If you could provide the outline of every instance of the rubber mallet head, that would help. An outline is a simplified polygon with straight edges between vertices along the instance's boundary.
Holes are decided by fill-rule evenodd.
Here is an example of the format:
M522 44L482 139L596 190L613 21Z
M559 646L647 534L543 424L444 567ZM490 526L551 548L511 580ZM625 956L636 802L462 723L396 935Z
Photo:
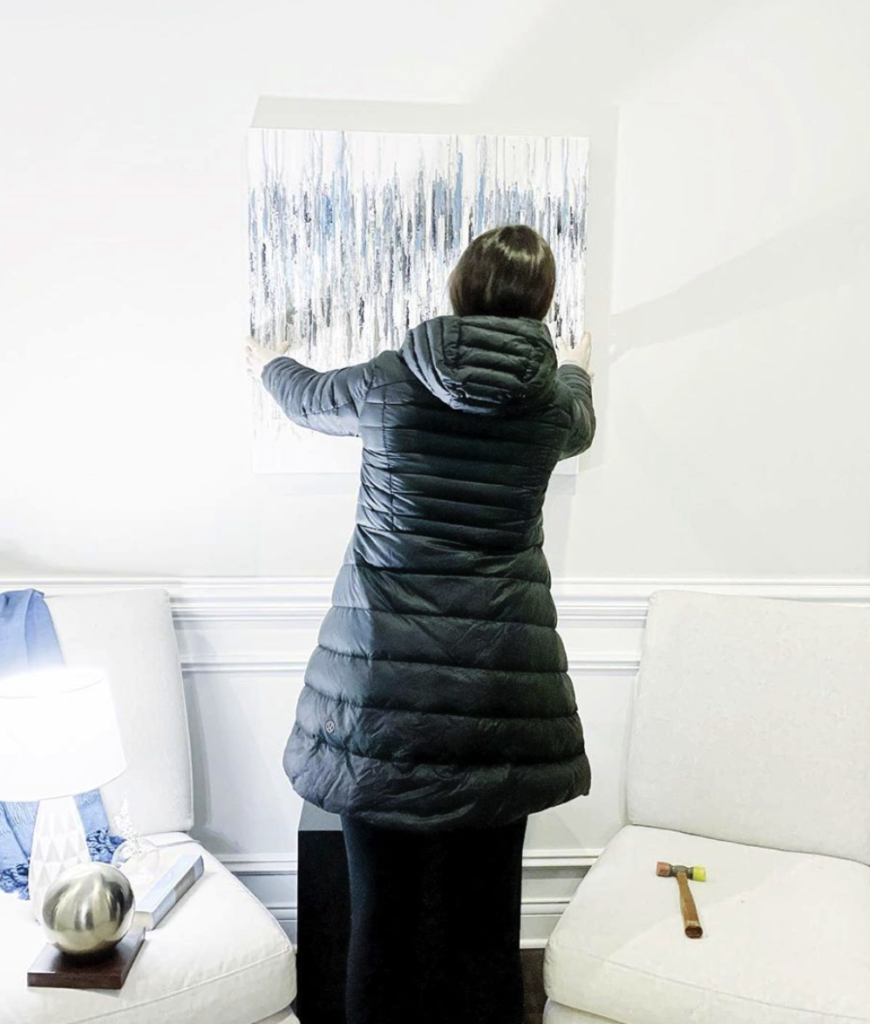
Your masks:
M673 877L682 872L691 880L698 882L706 882L706 869L702 866L695 866L689 867L682 865L675 865L665 862L658 862L656 868L656 874L660 877Z

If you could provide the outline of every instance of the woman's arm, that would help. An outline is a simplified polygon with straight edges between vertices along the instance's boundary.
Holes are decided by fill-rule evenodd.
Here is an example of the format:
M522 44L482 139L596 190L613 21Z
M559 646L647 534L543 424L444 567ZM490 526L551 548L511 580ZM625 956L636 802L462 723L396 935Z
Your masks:
M591 392L591 379L589 373L577 364L566 362L560 366L558 372L560 381L569 389L573 397L573 407L572 424L560 458L564 459L578 454L588 449L592 443L596 427L596 421Z
M374 360L331 371L320 372L305 366L295 359L259 345L247 338L246 349L249 371L254 378L258 377L290 420L320 432L335 435L357 435L359 428L359 415L374 374Z
M583 336L577 352L564 355L558 370L559 380L571 393L573 399L572 406L572 423L560 459L565 459L589 449L595 435L596 421L592 397L592 375L589 370L591 359L591 335L587 331Z

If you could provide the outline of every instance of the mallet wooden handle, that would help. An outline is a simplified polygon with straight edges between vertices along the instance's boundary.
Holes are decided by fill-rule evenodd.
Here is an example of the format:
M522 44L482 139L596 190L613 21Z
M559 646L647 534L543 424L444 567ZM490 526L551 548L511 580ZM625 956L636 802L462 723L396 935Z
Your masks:
M680 903L686 937L692 938L700 938L704 934L700 923L695 902L689 887L686 871L678 871L676 875L680 892Z

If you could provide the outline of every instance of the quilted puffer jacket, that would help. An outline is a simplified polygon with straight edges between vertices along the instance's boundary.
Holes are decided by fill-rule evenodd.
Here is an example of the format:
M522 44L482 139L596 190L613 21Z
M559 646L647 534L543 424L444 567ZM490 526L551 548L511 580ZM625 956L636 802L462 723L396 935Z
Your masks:
M543 551L542 504L555 463L590 446L595 427L589 374L574 365L559 367L548 327L534 319L443 316L411 329L399 350L383 352L366 363L321 373L284 356L265 365L261 380L291 421L326 433L361 436L363 453L356 523L306 675L284 757L285 772L299 795L328 811L355 816L384 827L421 831L499 825L589 792L590 768L563 645L557 632L548 565Z

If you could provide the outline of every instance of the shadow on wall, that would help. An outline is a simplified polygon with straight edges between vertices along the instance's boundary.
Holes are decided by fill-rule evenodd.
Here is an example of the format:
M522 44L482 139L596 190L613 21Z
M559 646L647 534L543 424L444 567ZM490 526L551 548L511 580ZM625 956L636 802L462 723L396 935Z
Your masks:
M538 6L538 29L521 33L513 51L506 53L492 78L467 100L472 103L533 105L550 113L569 112L579 105L615 105L634 84L647 78L656 68L684 47L713 20L742 6L750 9L757 0L732 0L725 12L721 0L663 0L654 4L644 0L622 0L618 3L607 3L600 0L553 0Z
M519 38L514 49L505 55L492 77L467 99L484 107L516 106L521 109L538 109L554 118L571 117L580 108L598 112L596 134L591 138L589 177L589 253L587 266L586 327L593 332L596 407L599 426L594 446L580 461L580 477L606 462L610 367L614 360L613 325L611 321L615 194L618 158L617 137L620 99L691 41L722 9L712 0L673 0L655 5L638 0L609 5L596 0L559 0L540 6L537 28ZM576 493L578 478L554 478L549 493L567 496ZM565 509L566 521L550 532L570 546L570 506ZM554 23L560 26L558 34L553 32Z
M715 327L749 314L818 292L863 276L870 265L870 194L865 194L845 206L836 208L798 225L695 278L671 293L611 316L611 361L616 361L632 349L650 346Z

